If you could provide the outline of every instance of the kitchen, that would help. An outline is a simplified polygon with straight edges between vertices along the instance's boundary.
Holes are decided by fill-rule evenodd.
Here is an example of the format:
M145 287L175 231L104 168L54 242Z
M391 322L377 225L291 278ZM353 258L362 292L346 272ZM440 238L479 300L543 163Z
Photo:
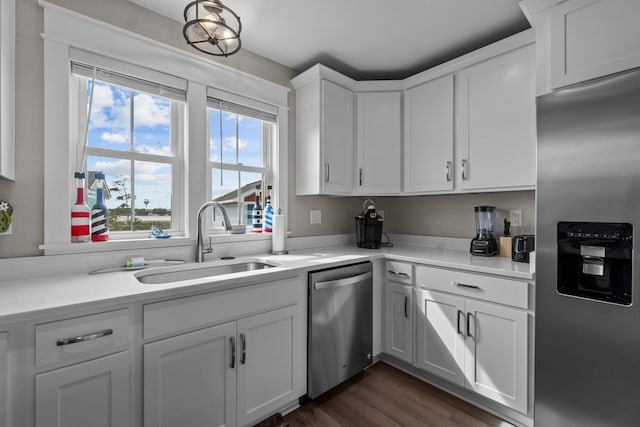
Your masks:
M9 384L28 389L35 375L43 375L67 368L74 359L25 363L23 376L17 377L15 366L21 358L36 360L35 349L23 349L23 353L11 351L23 346L15 339L31 340L28 333L20 330L20 322L27 321L26 331L82 314L100 311L99 298L107 300L111 306L124 307L131 303L134 317L131 321L136 343L119 342L116 349L130 348L135 374L132 379L130 422L136 426L142 419L141 399L146 397L147 384L142 385L139 379L142 355L135 349L139 345L151 346L181 330L195 331L198 327L193 325L167 332L159 322L155 332L147 329L145 310L145 331L142 333L142 308L156 304L161 304L171 294L168 289L139 289L137 296L120 294L116 284L106 284L110 276L76 276L66 285L47 287L36 278L78 274L120 263L128 256L143 256L149 259L193 259L194 238L143 241L137 247L113 241L107 243L110 250L104 251L96 244L81 245L82 249L70 249L68 228L60 225L68 222L69 207L73 202L71 194L60 198L59 189L71 186L68 174L60 174L60 165L70 164L73 156L68 144L59 142L70 140L69 115L65 108L59 108L60 100L69 96L67 90L56 87L61 72L68 76L68 69L59 67L59 53L69 58L69 48L61 49L64 42L78 48L71 60L90 62L91 54L99 53L149 67L155 62L145 62L146 57L156 53L158 58L164 55L193 63L193 56L184 59L182 52L194 53L182 38L182 24L127 1L111 2L108 8L100 1L82 2L70 0L52 2L18 1L16 11L16 107L15 111L16 155L14 181L0 180L0 199L9 201L15 211L11 232L0 236L0 252L3 281L7 281L3 298L8 307L4 312L8 340L10 373ZM497 158L509 172L501 175L496 172L499 168L492 168L486 179L504 178L500 184L485 185L495 191L472 187L461 188L462 157L451 158L451 169L453 190L417 190L411 196L393 197L400 193L388 189L356 192L356 197L329 197L319 191L312 195L300 195L301 178L295 176L300 170L296 133L300 127L296 113L296 92L291 81L308 67L294 70L242 49L238 54L219 59L210 68L216 75L229 80L219 93L235 91L246 96L252 89L260 100L272 100L277 109L280 139L289 141L280 157L289 172L288 177L274 177L276 206L285 206L290 234L286 244L292 255L319 247L342 245L353 247L353 216L360 212L364 196L373 196L377 207L384 210L385 222L384 228L399 251L404 246L438 248L450 248L467 253L469 241L474 233L473 207L484 205L496 206L503 217L510 211L521 211L522 228L512 230L512 234L541 233L536 229L535 178L522 184L506 179L513 170L514 160L505 161L505 155ZM562 2L550 15L548 7L557 2L524 1L522 5L529 21L520 18L521 30L525 30L531 21L536 22L535 29L502 41L495 39L498 47L487 47L475 61L482 61L524 45L536 50L535 95L543 95L555 89L638 66L638 38L631 28L624 27L624 16L637 16L636 6L631 1L602 1L593 9L585 8L586 22L593 18L589 13L622 10L621 25L629 32L615 32L617 22L606 21L587 41L594 42L602 34L608 34L624 58L593 69L581 70L577 74L563 73L554 65L558 54L550 40L558 36L556 20L562 10L591 2ZM426 67L412 75L386 76L397 80L371 83L365 78L331 76L351 90L367 92L372 98L377 91L399 93L441 76L464 73L475 59L468 57L449 64L450 68ZM36 399L32 390L16 394L11 391L4 396L0 390L0 414L5 414L7 425L33 425L36 417L31 409ZM229 236L214 237L213 253L209 258L224 256L244 256L267 253L270 249L270 239L258 238L235 243ZM534 410L533 375L530 371L526 406L518 412L501 411L500 405L488 408L517 424L532 425ZM182 221L187 224L181 230L194 230L197 207L206 201L205 192L197 188L189 193L190 203ZM47 305L55 296L77 291L83 280L92 292L63 304L74 309L68 314ZM339 259L347 260L365 256L346 249L344 253L328 253L325 266L340 265ZM69 28L96 28L94 39L83 33L66 32L63 23L70 22L85 26ZM34 279L34 290L27 296L13 293L22 279ZM374 264L374 283L381 295L384 270L379 259ZM418 264L424 263L426 248L420 258L410 252L398 256L406 262ZM523 312L528 312L530 329L533 323L533 298L529 296ZM525 274L515 270L515 282L531 280L532 274L527 267ZM533 371L533 334L530 330L528 368ZM190 174L205 176L205 165L191 165ZM284 280L277 292L285 295L296 286ZM423 170L438 170L438 177L446 177L445 161L434 167ZM111 27L124 29L127 37L135 39L128 44L119 39L122 34ZM374 335L380 341L376 344L380 350L384 340L381 326ZM608 43L602 43L594 56L610 50ZM480 170L472 158L469 171L472 176ZM578 20L574 30L583 37L583 22ZM204 292L203 284L199 283L190 292L195 294ZM242 302L247 315L264 310L252 309ZM415 170L420 171L421 155L415 155ZM354 166L352 175L348 174L352 184L358 180ZM195 76L190 81L207 82L207 77ZM511 271L519 265L505 258ZM249 33L249 22L243 20L244 34ZM13 311L33 309L31 316ZM374 302L382 312L382 300L379 296ZM111 351L97 350L92 355L106 355ZM198 87L191 83L186 91L193 93ZM188 292L182 290L176 294L189 299ZM104 34L115 35L105 44ZM278 278L283 271L266 273ZM315 180L319 175L319 161L315 167ZM143 46L146 51L134 52L136 46ZM116 321L121 321L121 311L116 310ZM372 175L364 171L365 184ZM490 399L484 399L480 405L490 405ZM548 421L537 421L541 425L553 425ZM496 269L491 267L485 274L495 273ZM207 92L199 103L206 104ZM586 59L578 56L578 66ZM16 302L6 299L16 294ZM400 163L400 151L394 154ZM92 304L84 298L96 298ZM295 311L290 319L302 314ZM289 268L303 268L294 263ZM509 186L520 186L516 192ZM481 264L480 258L474 257L474 261ZM402 123L398 120L396 124L399 130ZM236 11L240 7L229 3ZM217 323L207 319L207 325ZM169 74L175 67L164 70ZM445 268L456 268L446 263ZM328 80L324 74L317 77ZM398 165L398 183L401 178ZM457 145L456 156L461 154ZM316 216L311 224L310 215ZM98 45L102 50L91 49ZM239 417L237 424L244 425ZM387 249L371 252L382 253Z

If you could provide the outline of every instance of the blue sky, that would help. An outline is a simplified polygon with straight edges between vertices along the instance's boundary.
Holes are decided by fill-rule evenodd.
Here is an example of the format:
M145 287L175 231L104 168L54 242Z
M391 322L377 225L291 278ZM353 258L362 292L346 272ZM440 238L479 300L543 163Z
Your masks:
M171 107L168 99L122 88L98 81L95 86L87 146L122 151L132 150L137 152L161 155L171 155L170 134L170 123ZM221 154L224 162L236 163L236 119L238 123L238 162L253 166L261 166L260 139L261 130L260 121L224 112L222 116L222 154L220 150L220 116L217 110L210 109L210 161L219 162ZM136 208L143 208L145 199L149 200L148 208L171 208L171 164L135 161L135 178ZM109 187L120 175L129 179L129 192L131 188L131 161L123 159L89 156L87 165L89 171L104 171ZM223 176L223 183L221 187L219 170L215 170L212 177L214 197L236 189L238 180L237 172L226 171ZM134 106L133 147L131 146L130 129L131 98ZM256 179L256 174L241 173L241 186ZM112 199L106 203L111 208L118 206L122 202Z

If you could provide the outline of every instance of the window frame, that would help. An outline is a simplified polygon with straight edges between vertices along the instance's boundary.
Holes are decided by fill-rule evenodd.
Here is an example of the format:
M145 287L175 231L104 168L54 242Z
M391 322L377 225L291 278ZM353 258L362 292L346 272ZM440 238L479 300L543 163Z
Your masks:
M273 106L277 110L276 139L273 168L276 173L272 185L279 190L275 203L286 212L288 188L287 176L289 95L290 87L260 78L189 51L187 46L178 48L44 1L39 2L44 9L44 152L44 212L44 243L39 246L45 255L66 254L165 247L194 246L197 210L208 199L203 178L206 174L206 109L207 87L213 87L226 93L243 97ZM71 85L69 66L74 49L90 52L124 65L162 71L166 74L187 80L187 112L184 125L186 136L184 159L191 159L182 165L184 181L181 185L182 204L185 236L168 239L154 239L112 240L101 243L70 243L70 207L73 202L73 177L69 175L75 163L75 152L71 138L72 127L79 125L73 121L70 107ZM219 236L224 241L255 240L255 235Z
M236 115L236 120L238 120L238 116L246 117L261 121L261 153L262 167L246 165L239 163L224 163L222 157L219 161L213 161L210 156L211 150L211 131L210 110L216 109L222 114L229 111L220 107L216 108L212 103L213 98L208 96L207 107L207 136L206 147L207 159L206 194L212 197L213 191L213 169L220 169L221 171L229 171L248 172L262 174L264 178L263 182L265 188L261 189L264 197L266 193L266 185L273 185L274 178L276 174L273 167L273 160L274 147L277 142L276 132L277 118L275 122L268 121L242 114L236 111L230 112ZM206 220L208 225L206 229L207 233L215 235L222 235L226 234L226 230L216 227L212 227L213 218L210 214ZM242 99L235 97L233 103L242 106L261 111L262 109L250 105L252 100ZM237 225L242 215L242 209L239 208L237 218L230 218L233 225ZM238 206L240 207L241 188L240 181L238 181ZM245 224L247 233L251 233L251 224ZM223 101L232 102L228 99L225 99L219 98ZM214 93L210 87L207 93ZM240 138L236 129L236 139ZM268 111L264 111L265 115L270 113ZM272 196L276 199L275 191ZM268 110L268 107L263 107L264 110Z
M183 172L184 156L184 127L186 104L169 97L171 104L170 141L172 156L165 156L132 151L112 150L105 148L86 146L86 158L91 155L133 161L141 161L166 164L170 165L172 169L172 176L171 189L172 193L171 208L172 212L171 219L171 228L167 231L176 236L185 236L185 224L182 212L183 201L184 197L181 190L184 186ZM88 96L87 83L90 79L84 76L72 75L70 79L76 79L79 83L70 85L74 89L71 93L70 103L72 111L77 111L77 117L71 117L80 125L74 127L71 136L71 141L77 141L76 147L76 157L78 164L83 161L82 156L84 145L89 142L84 140L84 127L89 124L81 118L87 118L88 107L85 101ZM117 240L126 240L147 237L149 230L129 231L110 231L110 239ZM132 93L149 93L143 91L111 83L105 82L107 84L128 89ZM134 193L134 187L133 177L131 177L132 193ZM132 213L135 205L132 201ZM87 162L84 158L86 168ZM135 170L131 168L135 175Z

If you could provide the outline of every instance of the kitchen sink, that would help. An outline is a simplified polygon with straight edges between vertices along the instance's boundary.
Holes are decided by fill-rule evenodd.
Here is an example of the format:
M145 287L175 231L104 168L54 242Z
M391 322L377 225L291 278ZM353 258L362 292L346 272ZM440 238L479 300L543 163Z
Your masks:
M276 267L276 265L257 261L246 261L237 263L197 267L190 265L186 268L183 266L178 269L174 268L170 270L141 272L135 275L137 280L144 284L161 284L217 276L234 273L266 269Z

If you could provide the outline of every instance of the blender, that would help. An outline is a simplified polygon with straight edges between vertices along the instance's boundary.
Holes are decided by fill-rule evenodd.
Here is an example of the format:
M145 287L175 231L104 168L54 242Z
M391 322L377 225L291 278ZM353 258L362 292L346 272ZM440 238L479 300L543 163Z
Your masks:
M472 239L470 247L470 252L472 255L487 256L495 256L498 252L498 247L497 242L494 236L494 225L496 224L497 216L494 206L478 206L474 208L475 216L476 236Z

